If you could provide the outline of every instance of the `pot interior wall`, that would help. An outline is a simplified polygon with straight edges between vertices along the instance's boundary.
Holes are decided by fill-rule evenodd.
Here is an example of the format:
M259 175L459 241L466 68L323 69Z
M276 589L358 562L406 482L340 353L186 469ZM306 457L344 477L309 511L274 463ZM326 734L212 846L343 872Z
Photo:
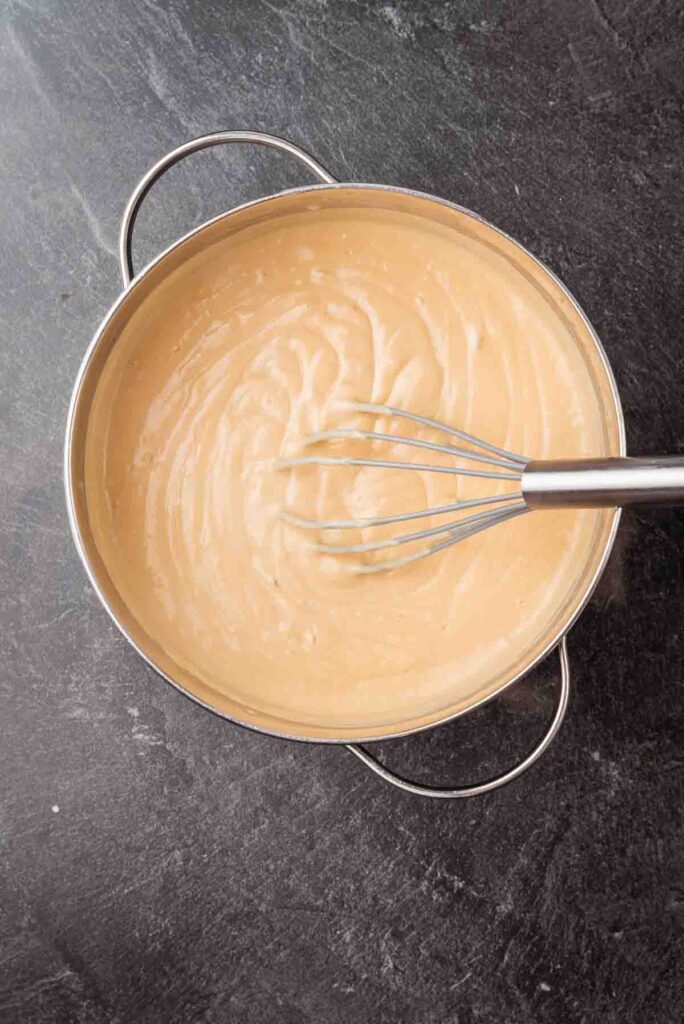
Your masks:
M592 546L572 585L535 639L511 661L505 672L486 681L476 692L460 693L457 679L447 699L426 698L423 706L379 721L371 716L322 720L316 716L250 700L236 680L235 692L222 692L176 662L139 623L115 587L95 543L86 496L84 472L86 436L94 398L105 366L142 312L153 310L172 275L183 275L211 247L261 223L304 210L377 208L424 217L487 245L516 266L522 277L543 295L566 324L588 372L601 415L602 433L598 455L624 454L622 418L612 376L593 331L567 292L535 259L495 229L452 205L412 193L369 186L321 186L271 197L222 216L187 236L144 271L110 311L86 355L74 394L67 438L67 486L72 524L79 551L98 594L119 627L146 660L175 685L206 706L240 723L284 736L337 742L363 740L407 733L444 721L484 701L512 682L544 656L573 621L588 598L610 550L618 516L614 511L595 512Z

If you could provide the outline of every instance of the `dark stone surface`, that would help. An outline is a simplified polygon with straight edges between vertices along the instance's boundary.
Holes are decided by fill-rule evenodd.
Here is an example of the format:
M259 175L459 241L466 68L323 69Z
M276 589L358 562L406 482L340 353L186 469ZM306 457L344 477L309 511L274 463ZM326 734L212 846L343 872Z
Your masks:
M684 1001L684 747L683 515L669 511L626 516L610 571L570 639L576 686L567 725L541 764L514 785L477 802L442 804L405 796L376 780L346 750L290 744L232 728L179 695L145 668L109 623L87 583L68 534L61 484L62 435L69 392L85 345L119 289L115 248L118 219L131 188L150 163L182 140L218 127L248 127L282 134L306 146L342 178L404 184L459 200L518 237L560 274L580 299L606 344L622 392L632 452L681 451L684 446L683 10L679 1L611 0L432 3L270 0L223 3L135 0L4 0L1 33L2 304L0 365L0 565L2 732L0 752L0 1021L5 1022L238 1022L512 1024L531 1021L663 1024L681 1020ZM553 693L550 667L483 710L425 736L384 745L381 753L392 765L431 781L474 780L513 762L542 730ZM236 202L304 180L299 168L275 154L238 149L194 157L156 190L139 224L139 260L192 226Z

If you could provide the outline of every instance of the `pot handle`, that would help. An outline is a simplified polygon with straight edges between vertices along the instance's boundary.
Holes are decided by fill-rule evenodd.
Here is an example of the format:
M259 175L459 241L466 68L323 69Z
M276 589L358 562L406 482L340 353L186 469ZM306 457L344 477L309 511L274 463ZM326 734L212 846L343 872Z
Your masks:
M296 157L324 183L333 185L337 181L323 166L304 150L287 140L267 134L247 131L223 131L202 136L181 145L164 156L148 171L135 188L124 211L119 237L119 258L124 287L128 286L135 275L132 257L132 235L138 213L145 198L154 184L166 170L189 155L212 146L235 143L248 143L267 146Z
M498 788L522 775L546 750L558 731L566 713L570 691L570 672L566 639L564 636L557 646L559 652L561 672L558 701L554 716L543 737L522 761L506 772L488 781L470 786L451 788L438 788L414 783L388 770L362 747L351 744L347 746L364 764L384 780L409 793L420 796L441 799L456 799L482 795Z

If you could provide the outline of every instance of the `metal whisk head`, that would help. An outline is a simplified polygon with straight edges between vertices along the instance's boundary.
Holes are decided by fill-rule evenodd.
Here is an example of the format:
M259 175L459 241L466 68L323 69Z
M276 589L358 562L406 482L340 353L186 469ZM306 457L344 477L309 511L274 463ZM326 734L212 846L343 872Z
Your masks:
M316 549L331 555L363 554L439 538L408 555L367 564L355 563L349 566L351 572L367 574L398 568L447 548L488 528L529 511L521 490L522 475L529 460L443 423L394 407L371 403L344 402L344 407L352 411L408 420L458 439L463 445L436 442L374 431L355 429L335 429L312 434L301 443L304 448L335 440L385 442L452 456L459 465L446 465L330 455L305 455L279 460L280 468L311 466L352 466L416 471L511 482L516 487L511 492L456 502L409 512L383 516L322 520L305 518L290 511L282 512L283 519L294 526L317 531L357 529L383 526L473 510L470 514L429 529L397 534L380 540L353 544L316 543ZM468 466L460 468L464 460Z

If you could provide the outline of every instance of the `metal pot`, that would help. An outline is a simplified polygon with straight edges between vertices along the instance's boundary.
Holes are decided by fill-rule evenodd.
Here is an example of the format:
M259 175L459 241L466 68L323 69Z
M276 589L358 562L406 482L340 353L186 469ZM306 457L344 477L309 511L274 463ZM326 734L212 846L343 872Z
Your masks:
M220 132L195 139L174 150L152 167L135 189L124 214L120 236L120 259L124 290L102 322L86 352L77 377L68 414L65 450L65 479L68 514L75 544L95 591L116 625L137 651L164 678L192 698L230 721L283 738L345 744L379 776L409 792L433 797L454 798L486 793L519 776L544 752L559 729L568 704L570 681L566 634L586 604L604 568L613 543L620 515L618 509L604 512L592 557L583 579L534 648L505 677L493 679L474 699L457 701L436 713L432 710L410 722L391 722L371 736L352 726L342 736L325 726L289 724L225 696L220 698L201 681L177 665L133 617L113 585L95 545L89 523L84 480L84 448L90 408L101 372L126 323L161 281L193 255L214 242L269 217L300 209L312 203L360 207L379 205L397 211L416 211L443 225L463 224L515 261L557 305L571 325L603 409L606 455L625 455L624 423L616 385L603 347L578 305L558 279L518 243L473 213L451 202L411 190L376 185L339 183L315 159L295 145L276 137L252 132ZM477 785L442 790L414 784L388 771L356 743L400 736L442 724L485 702L519 679L557 646L561 670L555 714L542 739L520 763L498 777ZM231 143L249 143L268 146L297 157L323 183L285 191L232 209L190 232L155 259L138 276L134 276L131 247L134 224L142 202L153 184L168 168L190 154L208 147Z

